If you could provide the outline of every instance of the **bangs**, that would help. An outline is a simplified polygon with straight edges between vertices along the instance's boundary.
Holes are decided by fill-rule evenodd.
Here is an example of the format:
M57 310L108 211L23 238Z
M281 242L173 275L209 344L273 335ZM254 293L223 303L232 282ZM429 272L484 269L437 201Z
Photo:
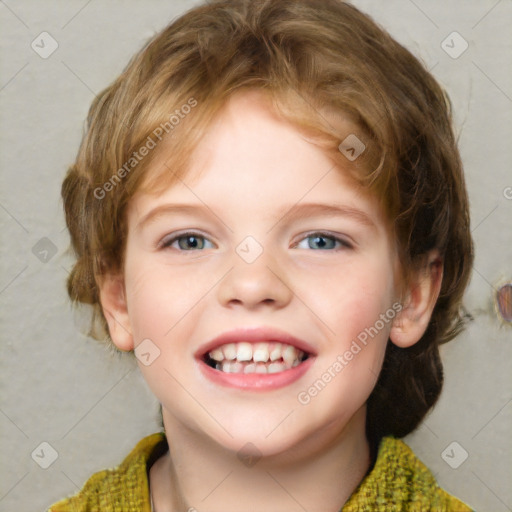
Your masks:
M134 143L125 156L125 160L138 149L149 143L154 148L138 166L137 170L126 181L124 189L128 200L136 193L158 195L179 181L185 179L193 164L195 154L201 150L201 142L233 95L257 91L272 112L282 121L290 124L301 133L306 140L324 150L338 170L348 171L349 177L377 198L387 212L391 213L396 205L392 200L396 196L389 188L393 177L388 170L394 168L389 161L391 156L384 154L375 134L361 127L361 120L343 110L325 106L333 103L330 98L327 103L310 98L294 89L273 89L245 85L232 89L230 95L211 96L202 98L200 91L195 91L186 99L167 101L158 110L165 113L150 126L141 126L141 135L134 139ZM176 122L176 114L167 115L167 111L176 112L175 105L194 105Z

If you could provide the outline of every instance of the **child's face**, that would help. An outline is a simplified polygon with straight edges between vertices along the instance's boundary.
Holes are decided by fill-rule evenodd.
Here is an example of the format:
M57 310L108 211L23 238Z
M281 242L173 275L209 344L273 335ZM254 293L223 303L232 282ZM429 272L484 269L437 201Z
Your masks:
M367 195L318 147L307 141L295 127L281 122L271 114L256 92L234 96L196 150L190 174L159 196L136 194L128 209L128 234L124 273L128 326L135 348L146 338L146 360L160 354L149 366L138 362L148 383L162 405L166 429L184 429L236 451L250 441L264 454L278 453L301 443L301 450L316 449L333 441L352 418L364 426L365 404L380 371L397 296L394 284L396 264L395 246L376 201ZM281 374L256 374L254 365L236 376L210 368L201 356L211 340L229 331L257 327L276 328L306 342L310 359ZM340 213L331 216L320 209L330 204L340 207ZM249 362L233 366L236 371L244 371ZM171 205L187 206L179 211L171 209ZM151 165L161 165L165 156ZM292 359L298 354L289 348Z

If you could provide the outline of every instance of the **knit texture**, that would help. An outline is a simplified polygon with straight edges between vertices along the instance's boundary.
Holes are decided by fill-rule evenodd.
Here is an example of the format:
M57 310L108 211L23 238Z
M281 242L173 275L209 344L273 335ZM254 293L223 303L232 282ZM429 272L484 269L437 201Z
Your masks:
M372 470L363 480L343 507L340 512L472 512L472 509L439 487L433 475L403 441L390 437L385 437L381 441L376 462ZM114 469L101 471L92 475L83 488L77 495L61 501L50 507L49 512L151 512L147 471L147 463L156 446L167 442L164 433L157 433L142 439L120 465Z

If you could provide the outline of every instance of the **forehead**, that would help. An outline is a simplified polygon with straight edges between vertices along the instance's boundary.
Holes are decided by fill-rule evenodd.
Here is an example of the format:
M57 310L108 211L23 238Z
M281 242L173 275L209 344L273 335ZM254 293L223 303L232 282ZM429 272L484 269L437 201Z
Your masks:
M279 117L260 93L256 92L234 95L228 102L211 125L190 159L190 170L186 181L194 182L199 178L202 170L209 170L219 178L217 185L228 187L234 180L242 175L246 177L248 187L254 185L253 181L264 182L272 181L283 186L293 186L289 179L290 168L294 168L297 175L304 167L309 167L312 175L330 169L334 164L326 153L312 143L292 124Z
M349 162L344 158L340 167L340 151L322 150L314 134L288 120L273 107L270 95L260 90L254 89L239 91L231 95L209 124L194 127L193 131L201 136L190 152L177 163L176 150L187 145L188 140L171 139L167 148L165 139L146 173L146 181L157 175L159 180L154 180L155 188L163 189L162 184L184 181L191 185L207 173L208 186L223 187L225 191L242 175L246 177L248 187L252 186L251 179L262 182L272 181L283 186L293 186L294 180L289 180L292 168L297 176L301 170L308 169L312 179L319 178L330 169L337 167L336 172L350 175L346 166ZM354 131L354 124L338 117L335 122L340 133ZM143 192L153 192L152 188L141 186Z
M208 128L190 156L186 172L171 184L159 195L139 195L136 202L138 213L142 217L155 202L184 202L210 207L225 206L237 211L251 211L260 217L282 216L286 211L303 203L341 204L345 209L356 208L366 210L369 216L379 216L375 202L368 192L360 186L347 170L332 158L330 153L318 145L304 131L281 117L272 107L267 97L258 91L247 91L231 97ZM147 172L166 172L172 173L172 164L165 162L168 154L163 147L162 152ZM302 212L320 211L313 208Z

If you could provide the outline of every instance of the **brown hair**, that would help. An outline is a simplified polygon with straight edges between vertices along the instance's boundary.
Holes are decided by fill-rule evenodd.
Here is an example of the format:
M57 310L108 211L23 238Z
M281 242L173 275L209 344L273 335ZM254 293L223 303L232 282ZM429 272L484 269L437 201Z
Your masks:
M127 203L136 191L167 186L184 174L190 155L215 115L233 93L249 88L262 90L282 116L313 135L338 160L346 159L337 146L349 134L354 132L367 148L351 165L353 175L382 201L394 231L404 279L419 265L428 250L438 248L445 264L442 286L428 329L420 341L406 350L388 343L383 369L368 403L367 436L375 443L384 435L404 436L413 430L439 397L443 380L438 345L451 339L463 328L462 297L469 278L474 253L469 228L468 203L461 163L451 124L450 103L438 84L414 56L356 8L340 0L235 0L213 1L189 11L158 34L132 60L118 79L94 99L88 118L88 127L76 160L66 176L62 189L66 218L77 260L68 281L69 296L75 301L93 305L101 328L92 332L97 338L108 333L99 300L98 284L104 272L122 270L126 229L125 212ZM158 149L165 130L165 147L172 156L164 167L146 172ZM146 146L144 159L138 157Z

